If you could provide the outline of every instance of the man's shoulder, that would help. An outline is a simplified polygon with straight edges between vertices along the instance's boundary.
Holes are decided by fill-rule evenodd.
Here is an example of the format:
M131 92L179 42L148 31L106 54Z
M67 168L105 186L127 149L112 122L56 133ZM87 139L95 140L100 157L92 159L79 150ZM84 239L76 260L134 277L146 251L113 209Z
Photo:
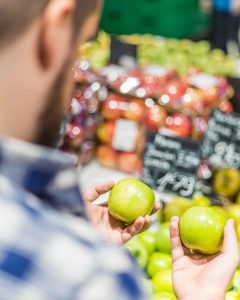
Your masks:
M6 295L6 299L29 299L32 294L42 294L42 299L70 299L69 295L73 295L71 299L89 299L106 300L111 299L110 295L114 295L115 299L141 299L141 292L139 288L137 270L132 262L121 250L106 243L86 220L59 212L43 203L35 197L20 188L14 186L6 179L0 177L0 286L1 294ZM114 294L119 293L119 298Z

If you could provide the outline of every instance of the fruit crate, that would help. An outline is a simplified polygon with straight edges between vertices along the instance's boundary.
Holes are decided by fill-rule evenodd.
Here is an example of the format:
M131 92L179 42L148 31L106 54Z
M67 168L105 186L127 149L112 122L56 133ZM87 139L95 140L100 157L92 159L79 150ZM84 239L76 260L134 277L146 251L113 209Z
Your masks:
M168 37L183 38L200 36L206 34L209 29L209 16L202 14L199 8L199 0L142 0L123 0L120 2L116 0L106 0L101 24L102 28L107 32L118 34L147 33L151 33L156 35L160 35Z

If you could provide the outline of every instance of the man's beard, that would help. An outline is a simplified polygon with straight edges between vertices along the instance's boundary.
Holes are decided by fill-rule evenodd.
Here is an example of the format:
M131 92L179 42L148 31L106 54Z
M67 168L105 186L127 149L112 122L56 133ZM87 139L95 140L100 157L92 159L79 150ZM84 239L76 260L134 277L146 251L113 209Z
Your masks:
M64 117L65 113L63 110L64 104L64 89L66 78L66 72L69 68L68 69L69 64L64 64L62 71L56 79L48 96L47 106L45 108L39 119L38 128L39 128L36 140L37 144L50 147L57 147L62 139L63 131L61 128L64 121Z

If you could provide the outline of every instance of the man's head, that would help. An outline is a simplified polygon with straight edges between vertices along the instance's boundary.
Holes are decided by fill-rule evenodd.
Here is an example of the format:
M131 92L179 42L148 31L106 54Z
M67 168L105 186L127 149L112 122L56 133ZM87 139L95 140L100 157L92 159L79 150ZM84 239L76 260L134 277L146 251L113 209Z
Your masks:
M0 0L0 119L0 135L10 136L41 144L53 146L57 141L60 125L64 115L68 108L73 86L71 69L77 54L78 46L95 35L102 0Z

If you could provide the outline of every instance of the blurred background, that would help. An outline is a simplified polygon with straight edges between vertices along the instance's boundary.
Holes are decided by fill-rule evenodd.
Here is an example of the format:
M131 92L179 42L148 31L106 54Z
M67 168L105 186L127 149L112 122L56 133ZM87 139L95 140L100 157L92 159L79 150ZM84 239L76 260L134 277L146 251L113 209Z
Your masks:
M214 203L228 203L239 198L240 184L236 184L234 192L225 193L230 189L230 181L240 181L239 172L240 164L238 160L240 154L238 134L227 138L214 131L215 127L208 124L219 124L218 128L231 127L232 132L238 131L236 126L214 119L214 112L218 111L238 119L240 110L240 80L239 33L240 0L121 0L106 0L102 15L99 34L97 39L79 47L79 58L74 67L74 78L76 86L67 118L67 126L63 149L79 155L82 174L82 184L84 188L95 180L118 179L131 176L140 177L167 200L180 195L171 184L161 187L156 183L167 174L177 172L182 176L190 176L194 183L187 198L192 198L196 192L208 197ZM184 156L195 160L196 165L186 162L180 164L171 162L172 169L168 172L161 167L170 162L153 154L155 150L159 150L154 141L158 135L169 136L182 144ZM233 150L226 147L215 154L214 146L222 143L235 145ZM225 191L217 183L225 181ZM228 170L223 174L217 175L221 170Z
M74 79L76 83L76 89L71 102L63 149L79 156L82 189L95 181L118 180L128 177L140 178L151 187L162 202L162 208L150 230L140 236L128 247L142 269L146 270L150 292L157 291L165 293L161 297L154 294L152 299L176 299L173 293L171 278L171 265L169 231L169 221L173 215L181 216L188 208L194 206L212 206L222 214L234 219L240 246L240 81L239 26L240 0L105 0L98 38L84 45L79 48L79 58L74 67ZM240 299L240 270L235 273L226 298L227 300ZM156 278L155 272L164 270L161 274ZM98 200L107 200L108 194Z

